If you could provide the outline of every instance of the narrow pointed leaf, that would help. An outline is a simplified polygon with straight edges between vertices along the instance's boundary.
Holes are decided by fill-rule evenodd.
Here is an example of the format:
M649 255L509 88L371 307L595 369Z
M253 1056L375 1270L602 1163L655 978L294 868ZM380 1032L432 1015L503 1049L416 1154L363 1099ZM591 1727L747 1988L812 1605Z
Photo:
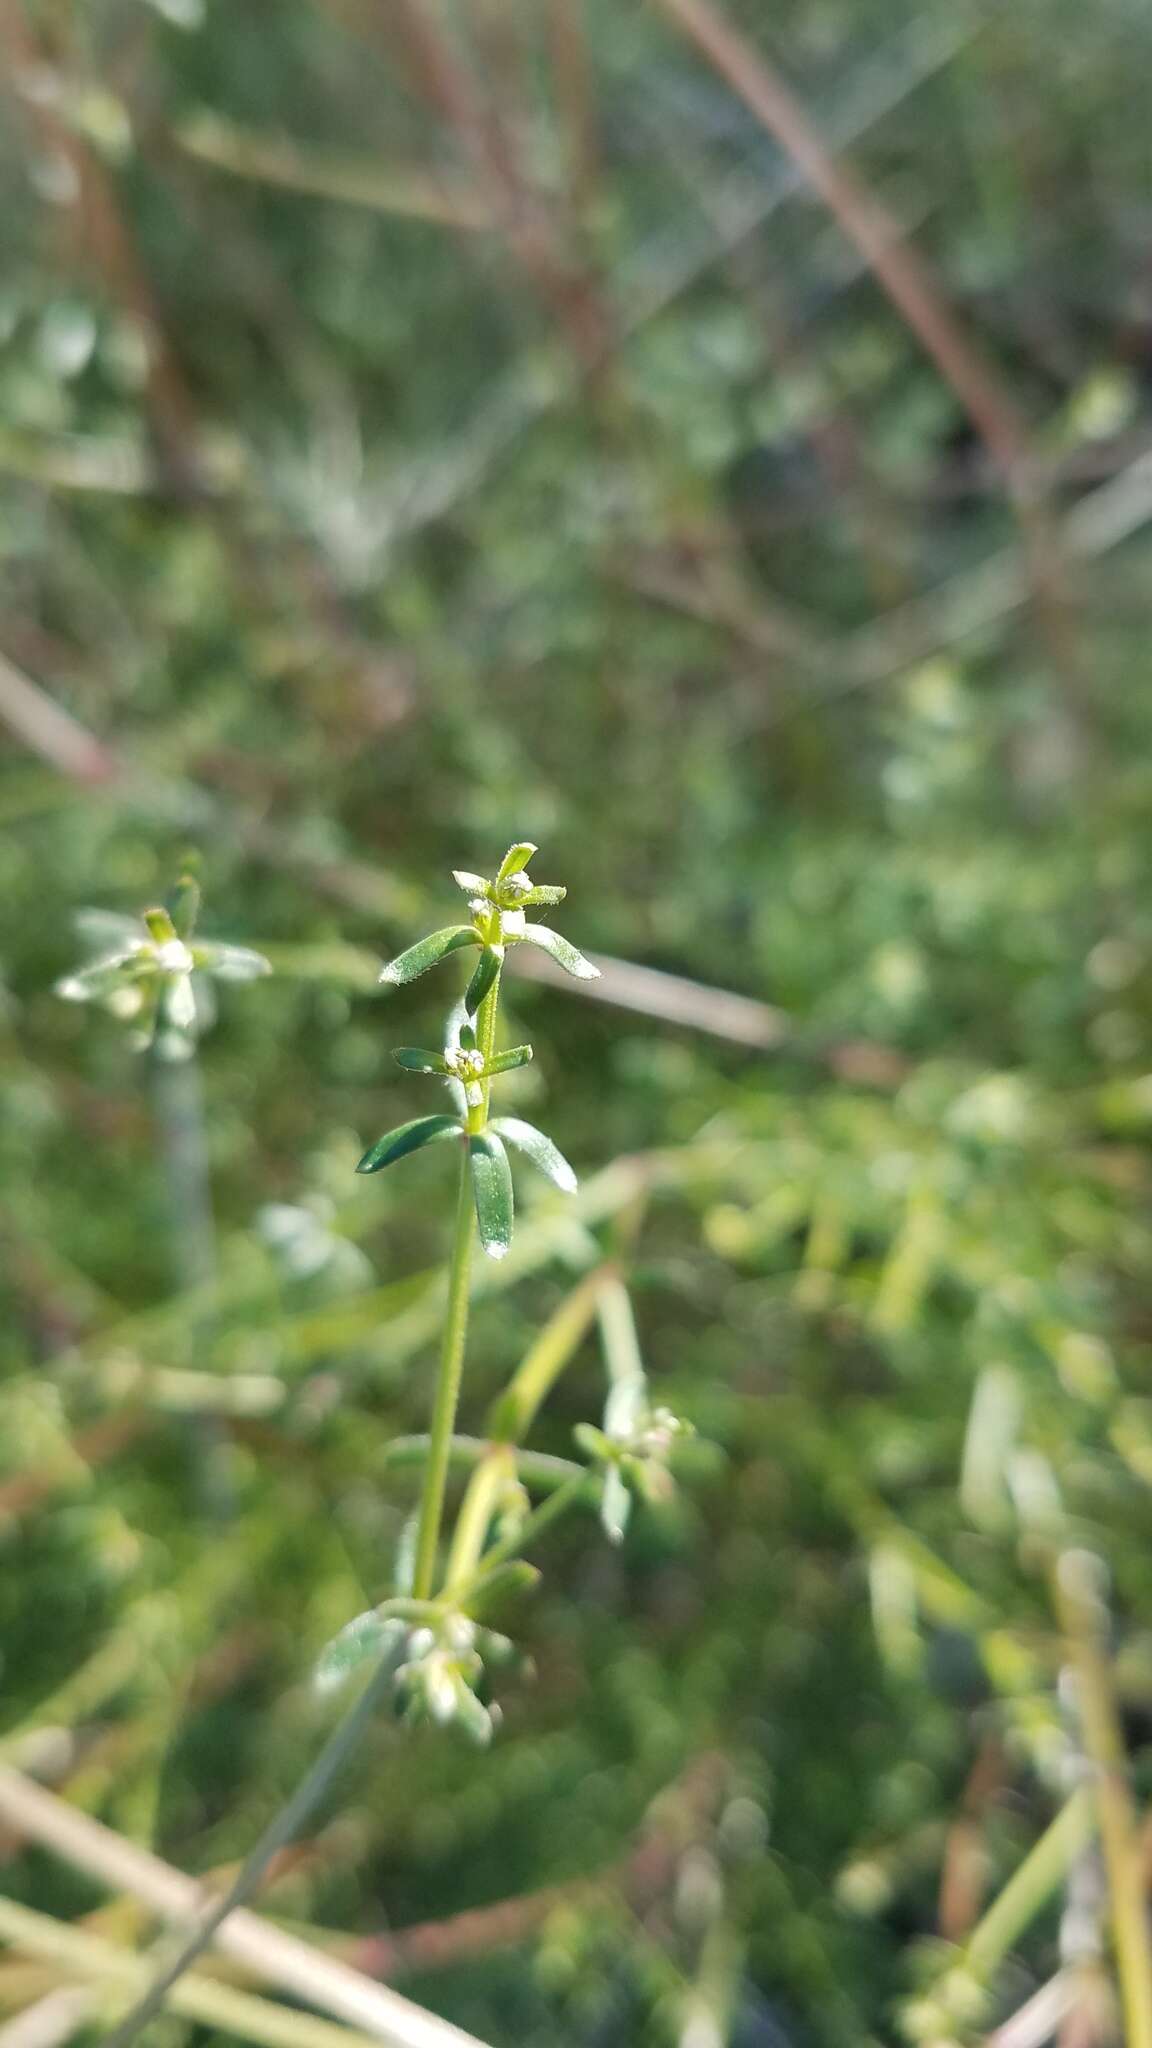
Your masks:
M501 863L496 879L497 883L524 869L538 849L536 845L530 842L521 842L515 844L509 849Z
M490 1075L497 1075L523 1066L530 1063L533 1057L533 1048L526 1044L507 1049L494 1055L489 1064L488 1071Z
M193 945L192 952L195 963L221 980L242 982L260 978L272 972L271 963L261 954L253 949L224 942L203 942Z
M142 920L136 917L91 907L78 910L74 919L75 927L87 950L97 952L102 958L111 953L124 955L140 946L145 936Z
M482 1002L496 981L503 959L503 948L485 947L481 952L464 998L466 1009L471 1016L475 1016Z
M465 894L470 898L485 896L488 886L485 878L467 871L453 870L453 879Z
M401 1067L409 1071L443 1075L448 1071L443 1057L440 1053L424 1049L403 1046L393 1049L392 1058Z
M513 1193L511 1173L506 1151L499 1137L491 1129L470 1137L469 1148L475 1207L480 1236L485 1252L494 1259L502 1259L511 1245L513 1222Z
M577 1178L570 1164L546 1135L530 1124L517 1118L501 1117L493 1120L489 1128L523 1152L548 1177L564 1192L571 1193L577 1189Z
M137 945L82 967L74 973L64 977L55 984L55 993L71 1001L100 1000L132 979L131 965L139 950Z
M540 1570L521 1558L495 1567L484 1576L482 1583L471 1596L465 1596L465 1611L476 1617L487 1617L496 1612L511 1599L535 1587L541 1578Z
M449 953L466 946L479 943L475 929L469 925L453 925L438 930L405 951L386 965L381 972L379 979L381 983L394 986L403 985L417 978Z
M404 1634L403 1624L393 1618L383 1619L372 1609L353 1619L329 1642L319 1656L314 1671L314 1683L321 1692L333 1691L359 1666L369 1660L379 1660L388 1649L396 1646Z
M525 928L523 938L546 952L565 970L576 977L586 979L599 978L600 970L589 961L566 939L549 927L528 923Z
M143 913L143 921L153 941L160 945L168 944L178 936L171 917L167 909L162 906L146 909Z
M534 886L529 894L523 898L523 906L554 906L564 901L567 894L566 887L559 885L547 885L539 884Z
M384 1136L364 1154L356 1169L358 1173L373 1173L436 1140L460 1133L461 1127L456 1118L446 1115L433 1115L414 1120L398 1127Z
M601 1522L610 1541L615 1544L622 1542L630 1518L632 1503L630 1491L617 1466L613 1465L605 1472L601 1504Z
M198 919L201 903L201 891L199 883L193 875L186 873L180 877L169 899L168 908L176 935L186 942L190 941Z
M467 1051L475 1051L477 1044L475 1030L470 1022L464 1021L459 1027L457 1042L459 1049Z

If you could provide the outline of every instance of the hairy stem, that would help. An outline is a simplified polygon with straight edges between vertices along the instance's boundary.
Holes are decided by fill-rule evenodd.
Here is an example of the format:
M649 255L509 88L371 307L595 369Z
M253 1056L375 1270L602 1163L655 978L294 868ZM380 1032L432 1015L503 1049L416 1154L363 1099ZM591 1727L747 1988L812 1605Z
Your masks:
M502 969L497 971L496 977L487 995L480 1005L477 1020L477 1044L487 1067L495 1051L497 1021ZM482 1130L488 1119L491 1085L491 1077L485 1073L482 1082L483 1103L477 1127Z
M474 1226L471 1178L467 1148L462 1150L455 1229L439 1369L430 1424L429 1452L419 1512L413 1592L416 1599L427 1599L432 1592L443 1507L464 1358L468 1320L471 1261Z

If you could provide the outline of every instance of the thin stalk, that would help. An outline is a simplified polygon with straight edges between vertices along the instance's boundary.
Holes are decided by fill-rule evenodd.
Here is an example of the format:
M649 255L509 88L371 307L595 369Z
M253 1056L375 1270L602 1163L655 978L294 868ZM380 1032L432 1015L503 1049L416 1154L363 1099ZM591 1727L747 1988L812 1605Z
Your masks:
M463 1149L454 1237L439 1370L430 1425L429 1453L419 1513L413 1591L416 1599L429 1599L433 1588L436 1560L466 1342L474 1219L469 1153Z
M173 1270L200 1351L208 1351L219 1311L218 1289L219 1261L207 1144L203 1081L195 1046L186 1059L177 1061L151 1055L154 1098L166 1182ZM219 1415L201 1412L191 1419L189 1438L197 1466L197 1481L206 1515L215 1520L230 1519L236 1506L224 1456L227 1440Z
M611 1269L598 1268L581 1280L549 1319L489 1412L488 1427L492 1438L514 1442L526 1433L545 1398L573 1356L590 1323L600 1297L611 1276Z
M502 971L501 966L488 993L480 1005L477 1020L477 1044L487 1067L495 1051L498 1009ZM483 1129L488 1120L491 1086L491 1077L485 1073L481 1084L483 1101L476 1129Z
M105 2042L103 2048L126 2048L164 2007L170 1994L214 1937L230 1914L254 1895L272 1859L295 1838L325 1796L336 1775L353 1752L392 1684L396 1659L386 1655L351 1710L336 1727L308 1773L260 1837L227 1893L202 1917L195 1930L168 1964L163 1966L142 1998Z
M528 1546L542 1530L580 1499L589 1495L593 1477L592 1473L585 1469L552 1492L520 1525L516 1531L493 1546L483 1559L483 1568L468 1587L455 1589L462 1604L471 1599L487 1582L500 1565L525 1552Z
M493 1446L471 1474L457 1518L445 1576L445 1587L448 1594L470 1579L476 1571L501 1494L515 1479L515 1457L511 1446L499 1444Z
M1057 1610L1069 1644L1085 1753L1091 1764L1098 1823L1107 1874L1115 1961L1125 2022L1125 2048L1152 2048L1152 1949L1149 1941L1146 1886L1128 1781L1127 1759L1109 1667L1103 1649L1105 1614L1096 1582L1099 1567L1096 1558L1075 1550L1059 1558L1054 1575Z
M964 1944L965 1961L986 1982L1060 1886L1074 1860L1092 1836L1092 1812L1087 1787L1081 1786L1073 1793L992 1902Z
M516 1476L515 1440L529 1428L541 1404L575 1352L593 1316L601 1294L611 1277L611 1269L599 1269L585 1276L550 1319L491 1411L489 1424L494 1442L470 1477L455 1533L446 1584L455 1592L477 1570L500 1489Z

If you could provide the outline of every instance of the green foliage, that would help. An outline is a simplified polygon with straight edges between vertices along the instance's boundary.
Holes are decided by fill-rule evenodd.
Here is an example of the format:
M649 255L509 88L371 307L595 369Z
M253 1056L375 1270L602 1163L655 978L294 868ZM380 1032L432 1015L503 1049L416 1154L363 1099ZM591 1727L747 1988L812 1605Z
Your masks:
M565 1202L518 1164L512 1251L476 1262L466 1411L450 1450L448 1526L503 1420L519 1435L488 1532L500 1544L571 1482L599 1507L528 1532L540 1584L492 1604L397 1621L416 1726L384 1716L268 1888L267 1911L356 1938L440 1923L393 1960L411 1994L501 2048L652 2041L778 2033L805 2048L980 2039L1071 1960L1090 2032L1114 1965L1107 1895L1087 1914L1093 1954L1068 1958L1065 1903L1092 1890L1065 1839L1000 1946L980 1920L1046 1841L1082 1759L1051 1567L1072 1545L1108 1566L1106 1655L1138 1817L1152 1792L1152 1412L1148 1391L1152 717L1147 676L1147 320L1133 286L1147 153L1130 86L1152 52L1140 9L1118 30L1027 4L978 29L880 4L727 8L906 231L1021 419L1041 500L1039 602L1001 480L933 361L739 96L677 34L668 11L589 2L569 70L541 9L433 8L477 93L475 129L453 133L391 10L100 5L21 9L36 48L0 51L18 90L0 126L0 534L4 555L0 1018L2 1742L67 1798L198 1875L234 1866L311 1766L345 1697L307 1682L333 1638L381 1652L379 1606L409 1595L448 1244L443 1163L351 1180L366 1138L404 1125L429 1074L447 1087L451 1136L501 1083L494 1133L540 1118L582 1171ZM556 849L601 978L562 996L528 970L569 966L526 840L490 876L461 872L465 921L398 955L376 1000L380 956L453 912L428 878L484 855L508 818ZM10 1831L4 1891L67 1919L107 1904L106 1892ZM496 945L509 1048L486 1059L458 1008L441 1044L431 966L458 991ZM623 1323L577 1297L607 1267L623 1275L642 1342L642 1384ZM505 140L517 175L505 204L469 155L472 133ZM446 1704L490 1734L481 1759L437 1723ZM203 2029L170 2015L156 2048L210 2048ZM32 1974L17 1954L0 1971L15 2016ZM196 1059L136 1061L132 1034ZM489 1621L537 1668L499 1663ZM83 223L66 192L85 149ZM172 898L191 841L204 871Z

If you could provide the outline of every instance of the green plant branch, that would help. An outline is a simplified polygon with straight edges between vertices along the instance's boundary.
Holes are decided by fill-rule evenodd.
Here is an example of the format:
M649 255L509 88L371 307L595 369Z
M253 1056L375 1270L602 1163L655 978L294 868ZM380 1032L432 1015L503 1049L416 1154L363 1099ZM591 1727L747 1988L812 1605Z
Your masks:
M430 1428L429 1452L419 1512L413 1590L415 1598L427 1599L433 1590L438 1543L462 1374L467 1332L472 1248L474 1229L472 1186L467 1149L462 1150L454 1237L439 1367Z

